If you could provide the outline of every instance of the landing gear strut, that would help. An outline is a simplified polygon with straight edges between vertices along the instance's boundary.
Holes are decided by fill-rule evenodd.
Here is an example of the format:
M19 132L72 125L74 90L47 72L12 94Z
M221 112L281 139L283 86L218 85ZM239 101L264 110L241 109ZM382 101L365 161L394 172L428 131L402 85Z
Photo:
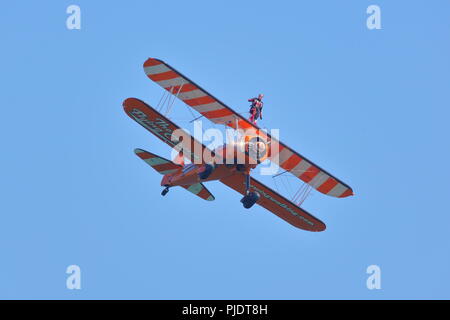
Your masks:
M250 176L249 171L246 175L246 189L245 196L240 200L244 207L244 208L248 209L252 207L259 199L260 197L259 193L255 192L250 192Z
M169 192L169 188L167 185L167 188L166 186L164 190L163 188L163 191L161 193L162 196L164 196Z

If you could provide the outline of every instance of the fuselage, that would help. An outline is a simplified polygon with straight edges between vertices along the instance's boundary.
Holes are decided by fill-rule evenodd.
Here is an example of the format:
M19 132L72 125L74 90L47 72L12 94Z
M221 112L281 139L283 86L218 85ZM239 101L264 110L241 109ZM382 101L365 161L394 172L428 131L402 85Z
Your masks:
M169 173L163 176L161 183L162 186L170 186L191 185L200 182L218 180L236 174L247 174L261 162L262 158L258 157L259 161L256 160L252 152L248 152L248 148L241 150L237 144L227 144L226 145L219 147L214 150L214 160L206 163L197 164L193 163L185 165L175 172Z

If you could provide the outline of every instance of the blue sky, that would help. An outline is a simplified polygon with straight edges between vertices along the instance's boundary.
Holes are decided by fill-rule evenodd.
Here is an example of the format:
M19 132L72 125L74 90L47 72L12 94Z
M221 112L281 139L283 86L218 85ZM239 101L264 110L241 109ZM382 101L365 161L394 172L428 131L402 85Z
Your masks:
M450 172L449 125L450 85L450 4L446 1L226 1L130 1L125 3L81 1L16 1L3 5L0 15L1 49L0 97L3 104L1 121L0 214L0 298L118 299L450 299L450 211L448 207ZM328 225L324 233L311 233L296 229L262 208L243 210L237 193L215 181L207 186L217 198L212 204L197 198L180 188L161 198L160 176L133 154L135 146L169 158L170 149L126 116L121 105L126 97L136 97L156 106L163 90L146 78L141 65L150 56L168 62L236 110L247 110L246 98L265 92L264 127L280 129L281 140L352 186L357 196L338 200L315 192L303 206ZM82 290L67 290L65 269L74 263L82 269ZM381 290L366 289L366 268L374 263L382 268ZM382 30L366 29L366 8L372 4L380 5ZM68 30L65 23L70 3L81 7L81 30ZM190 115L179 101L174 107L173 120L185 127Z

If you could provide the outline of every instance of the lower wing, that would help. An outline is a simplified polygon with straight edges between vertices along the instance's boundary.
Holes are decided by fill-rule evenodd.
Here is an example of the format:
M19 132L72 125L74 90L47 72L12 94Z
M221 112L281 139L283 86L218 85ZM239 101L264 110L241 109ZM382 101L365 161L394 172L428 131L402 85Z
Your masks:
M207 162L213 162L214 158L219 156L201 143L184 130L180 128L170 120L161 114L156 110L141 100L134 98L128 98L123 103L124 109L128 116L137 122L161 140L177 151L182 151L183 155L195 164L201 164Z
M303 230L319 232L325 230L326 226L324 223L290 201L255 179L251 178L251 190L260 193L260 198L257 202L257 204L265 208L294 226ZM245 176L242 174L237 174L221 179L220 181L231 188L244 195L245 193Z

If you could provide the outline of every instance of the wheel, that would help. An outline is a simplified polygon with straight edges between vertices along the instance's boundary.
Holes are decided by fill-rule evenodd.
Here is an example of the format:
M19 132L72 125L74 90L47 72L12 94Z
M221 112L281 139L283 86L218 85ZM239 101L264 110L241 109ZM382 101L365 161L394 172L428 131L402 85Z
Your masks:
M169 188L167 187L164 189L163 190L161 193L162 196L164 196L169 192Z
M251 192L249 193L241 199L241 203L243 204L244 208L248 209L252 207L259 199L260 197L259 193L255 192Z

